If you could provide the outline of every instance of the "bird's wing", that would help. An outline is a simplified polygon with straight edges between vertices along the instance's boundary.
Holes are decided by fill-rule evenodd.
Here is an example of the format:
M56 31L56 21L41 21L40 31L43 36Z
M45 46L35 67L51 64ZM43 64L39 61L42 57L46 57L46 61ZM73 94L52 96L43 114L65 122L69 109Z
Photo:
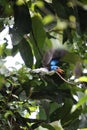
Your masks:
M51 61L53 57L54 49L51 49L44 54L42 62L43 66L49 66L50 62Z

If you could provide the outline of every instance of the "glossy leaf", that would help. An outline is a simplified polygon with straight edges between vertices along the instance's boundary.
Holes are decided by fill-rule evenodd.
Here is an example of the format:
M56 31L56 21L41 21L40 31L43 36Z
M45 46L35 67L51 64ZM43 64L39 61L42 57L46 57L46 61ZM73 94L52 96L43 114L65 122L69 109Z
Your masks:
M14 11L14 24L13 28L10 28L10 32L12 41L12 44L15 45L19 44L21 40L22 40L24 35L30 33L32 27L30 26L32 26L31 19L28 7L26 4L17 5L14 1L13 9Z
M42 22L40 17L37 15L38 16L34 16L32 19L32 25L34 37L36 39L37 43L40 48L41 50L43 46L45 41L46 35L45 30L44 30Z
M33 43L33 47L35 55L37 61L38 63L38 61L41 57L43 53L46 36L46 33L43 26L41 19L38 15L35 15L32 19L32 30L33 28L32 36L32 40L33 40L31 44Z
M19 50L20 53L24 61L26 66L28 67L32 67L33 65L33 56L32 52L31 47L28 42L24 39L23 39L18 46Z

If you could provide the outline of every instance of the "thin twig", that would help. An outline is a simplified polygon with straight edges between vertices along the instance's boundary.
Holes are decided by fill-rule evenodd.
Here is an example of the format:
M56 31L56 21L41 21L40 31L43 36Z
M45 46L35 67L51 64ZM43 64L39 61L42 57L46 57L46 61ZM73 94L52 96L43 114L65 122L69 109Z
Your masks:
M56 72L57 75L65 82L72 85L76 85L77 84L67 81L65 78L64 79L60 73Z

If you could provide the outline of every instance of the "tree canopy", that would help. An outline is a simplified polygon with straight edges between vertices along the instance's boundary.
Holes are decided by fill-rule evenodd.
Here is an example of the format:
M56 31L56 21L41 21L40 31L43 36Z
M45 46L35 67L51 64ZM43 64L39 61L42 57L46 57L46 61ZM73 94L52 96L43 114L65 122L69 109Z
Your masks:
M3 43L0 39L0 130L87 130L87 68L87 8L87 0L4 0L0 2L0 37L2 40L2 32L8 27L9 29L8 34L10 35L12 43L12 48L8 48L9 42L4 34L3 39ZM42 62L43 57L46 51L52 48L57 49L64 49L70 53L62 59L61 66L64 71L63 75L59 74L54 71L50 71L44 68ZM9 56L15 56L19 52L24 62L24 63L20 69L13 68L10 71L5 65L5 58Z

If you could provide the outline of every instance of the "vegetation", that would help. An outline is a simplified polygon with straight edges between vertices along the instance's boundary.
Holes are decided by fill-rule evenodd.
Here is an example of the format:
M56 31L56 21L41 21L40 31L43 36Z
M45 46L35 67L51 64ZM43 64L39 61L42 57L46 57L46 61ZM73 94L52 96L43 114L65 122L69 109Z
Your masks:
M83 130L87 129L87 75L86 71L87 71L87 24L87 0L4 0L0 2L0 29L1 33L6 27L9 27L9 33L11 37L12 43L12 48L8 48L9 43L5 36L3 43L0 42L0 130L76 130L78 129ZM62 75L45 71L37 68L42 68L42 58L45 52L52 47L55 48L63 48L68 50L72 54L67 56L64 60L65 61L61 66L64 70L64 74ZM25 64L24 63L20 69L13 68L11 71L3 64L5 63L4 59L9 56L15 56L19 51ZM34 114L33 119L32 116L33 112Z

